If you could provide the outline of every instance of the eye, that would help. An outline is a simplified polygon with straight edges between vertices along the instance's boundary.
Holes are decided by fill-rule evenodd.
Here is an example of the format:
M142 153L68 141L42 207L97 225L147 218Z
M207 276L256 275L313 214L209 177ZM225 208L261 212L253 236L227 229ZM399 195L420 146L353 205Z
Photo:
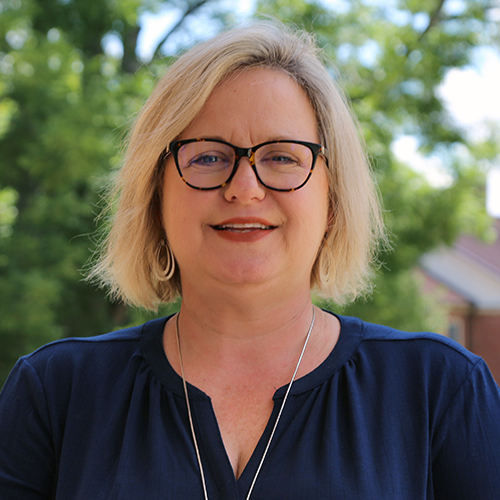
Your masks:
M288 169L293 168L300 167L302 162L300 160L297 156L290 153L290 152L278 150L268 151L258 159L258 164L265 168L277 170L278 169Z
M205 151L193 157L189 160L185 166L185 168L190 168L208 170L219 170L227 168L230 166L230 160L227 155L222 152L216 151Z
M293 164L298 162L299 161L295 158L289 155L285 154L274 154L268 158L264 158L264 161L270 161L274 163L287 164Z
M198 156L192 159L190 163L191 164L209 165L214 164L218 162L223 161L221 157L215 154L210 154L206 153Z

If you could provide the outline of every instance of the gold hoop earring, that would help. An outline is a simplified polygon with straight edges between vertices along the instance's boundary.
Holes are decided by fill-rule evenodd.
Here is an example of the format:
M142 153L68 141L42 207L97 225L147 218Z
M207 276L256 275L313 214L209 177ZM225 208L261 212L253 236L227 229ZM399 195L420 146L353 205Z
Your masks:
M173 276L175 271L175 259L173 253L166 240L162 239L159 244L156 253L156 265L158 270L159 271L155 272L157 278L161 281L166 281L170 280ZM164 260L166 264L162 265Z

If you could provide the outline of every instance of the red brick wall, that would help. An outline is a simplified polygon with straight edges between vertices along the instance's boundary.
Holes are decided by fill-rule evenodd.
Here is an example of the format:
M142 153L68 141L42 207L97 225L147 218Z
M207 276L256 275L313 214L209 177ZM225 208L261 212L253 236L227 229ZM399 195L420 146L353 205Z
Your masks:
M478 314L474 316L472 323L472 335L468 338L469 345L467 346L470 350L484 359L488 365L496 381L500 386L500 315L486 314Z

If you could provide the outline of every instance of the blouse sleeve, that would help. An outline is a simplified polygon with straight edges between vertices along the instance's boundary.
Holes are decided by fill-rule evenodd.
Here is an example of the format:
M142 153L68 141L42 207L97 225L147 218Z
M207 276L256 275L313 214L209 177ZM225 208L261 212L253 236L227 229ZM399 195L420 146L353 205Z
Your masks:
M433 438L432 477L435 500L500 500L500 390L484 361L480 360L453 398Z
M0 491L2 500L48 500L53 498L53 489L55 474L54 446L52 437L51 426L44 388L36 372L26 360L21 358L13 369L0 395Z

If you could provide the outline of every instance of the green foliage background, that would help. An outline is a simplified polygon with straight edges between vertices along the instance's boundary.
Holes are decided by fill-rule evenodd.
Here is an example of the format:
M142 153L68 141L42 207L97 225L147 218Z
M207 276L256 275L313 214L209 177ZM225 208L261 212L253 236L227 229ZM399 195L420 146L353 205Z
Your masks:
M0 0L0 384L17 358L46 342L62 337L93 335L146 319L148 314L108 302L103 292L83 283L80 270L91 256L102 189L120 162L120 145L127 128L171 57L172 47L178 49L241 19L219 0L114 0ZM460 130L446 113L436 91L448 69L467 66L477 46L499 47L498 0L425 0L321 2L298 0L263 0L255 6L255 17L271 16L313 32L332 66L332 73L346 89L362 127L384 202L394 250L382 252L373 297L349 305L343 312L409 330L440 328L443 314L430 298L422 296L413 270L421 254L441 244L451 244L460 233L467 232L489 238L489 220L484 211L484 174L488 163L498 157L498 130L491 128L491 137L480 143L471 143L465 130ZM432 188L422 177L395 159L390 146L400 134L417 135L424 153L440 152L455 181L446 189ZM153 60L143 62L136 53L142 15L172 9L178 19L155 48ZM110 40L118 44L118 53L110 52ZM320 301L325 306L338 310L335 305ZM162 314L179 305L166 307Z

